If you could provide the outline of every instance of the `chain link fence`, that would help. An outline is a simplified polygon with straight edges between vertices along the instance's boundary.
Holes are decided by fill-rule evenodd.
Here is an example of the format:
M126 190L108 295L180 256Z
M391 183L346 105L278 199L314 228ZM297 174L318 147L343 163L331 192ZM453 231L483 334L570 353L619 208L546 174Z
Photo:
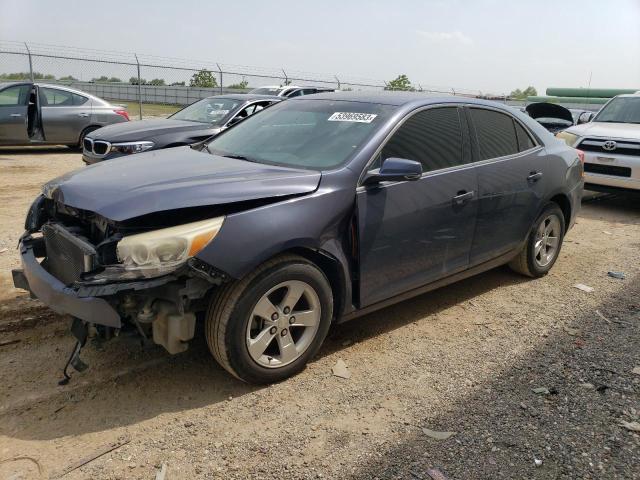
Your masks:
M63 84L127 107L131 114L137 114L141 118L151 116L165 116L184 106L211 95L230 93L245 93L255 88L267 85L290 85L327 87L339 90L381 90L390 89L385 81L376 80L341 74L332 75L298 71L282 68L266 68L127 53L9 41L0 41L0 81L27 80ZM498 99L507 99L503 96L484 94L480 91L447 87L436 87L413 83L412 87L418 91L441 95L459 95Z

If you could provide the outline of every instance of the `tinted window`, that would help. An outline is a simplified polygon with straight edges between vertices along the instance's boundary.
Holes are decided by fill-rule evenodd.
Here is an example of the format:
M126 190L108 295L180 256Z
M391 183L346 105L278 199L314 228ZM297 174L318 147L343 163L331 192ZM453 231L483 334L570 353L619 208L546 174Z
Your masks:
M525 151L535 147L536 145L535 143L525 129L517 122L514 122L518 141L519 151Z
M87 102L88 100L88 98L81 95L76 94L72 94L73 98L73 104L76 105L81 105Z
M20 85L18 86L8 87L0 92L0 106L11 106L26 105L28 96L30 89L30 85Z
M50 106L73 106L73 95L71 92L50 88L41 88L41 92L43 93L45 101L45 105Z
M430 171L460 165L464 163L462 132L459 116L458 109L453 107L425 110L410 117L394 134L382 149L382 159L395 157L418 161L422 164L423 171Z
M287 93L286 96L290 98L299 96L303 95L303 91L300 89L296 90L295 90L290 93Z
M480 159L482 160L500 157L517 153L519 150L514 123L511 117L505 114L490 110L473 108L469 110L475 127L479 147Z

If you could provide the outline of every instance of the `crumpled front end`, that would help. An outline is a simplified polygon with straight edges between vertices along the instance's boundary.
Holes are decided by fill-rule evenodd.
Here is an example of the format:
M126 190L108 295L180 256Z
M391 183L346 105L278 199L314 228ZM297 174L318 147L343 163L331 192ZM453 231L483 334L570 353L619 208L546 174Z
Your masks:
M80 320L85 326L94 325L98 333L108 338L122 330L131 330L163 346L172 354L186 350L195 330L195 313L204 308L203 301L208 291L226 280L225 275L204 267L194 257L172 264L170 268L129 268L118 259L117 246L124 236L122 228L98 215L67 207L41 195L34 203L27 217L26 229L19 246L23 269L13 270L14 286L27 290L56 312Z

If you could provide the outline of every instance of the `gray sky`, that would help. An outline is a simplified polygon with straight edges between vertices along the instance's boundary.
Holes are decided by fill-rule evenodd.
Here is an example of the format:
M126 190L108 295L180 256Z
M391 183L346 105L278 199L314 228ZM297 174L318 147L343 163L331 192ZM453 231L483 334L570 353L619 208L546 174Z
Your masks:
M592 87L640 88L640 0L497 0L313 1L269 2L264 0L216 1L111 0L101 3L69 0L0 0L0 39L123 51L264 67L285 67L296 70L333 74L344 74L388 80L404 72L416 84L506 92L532 84L541 92L548 86L586 86L592 71Z

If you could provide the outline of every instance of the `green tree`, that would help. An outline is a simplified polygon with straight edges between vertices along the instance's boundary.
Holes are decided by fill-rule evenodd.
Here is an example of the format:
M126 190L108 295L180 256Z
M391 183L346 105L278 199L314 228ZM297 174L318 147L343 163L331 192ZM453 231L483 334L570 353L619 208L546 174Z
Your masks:
M174 82L169 85L173 86L185 86L185 82L183 81L179 82Z
M517 89L513 90L510 94L510 98L520 100L526 100L527 97L531 96L535 96L537 95L537 91L533 86L529 86L524 90Z
M159 79L157 78L150 81L149 80L149 85L160 86L164 86L165 84L165 83L164 79Z
M72 81L77 81L79 80L71 75L67 75L59 78L60 81L67 81L74 82Z
M248 86L248 82L243 76L242 81L239 82L239 83L228 85L228 88L233 89L246 89Z
M120 78L116 77L110 77L107 81L111 83L122 83L122 80Z
M204 69L192 75L190 82L190 86L193 87L210 88L214 88L218 86L217 81L212 72Z
M395 79L388 82L385 87L385 90L412 91L415 91L415 88L412 86L410 81L406 75L402 74Z
M138 77L131 77L129 80L129 84L134 85L138 85ZM148 82L144 79L140 79L140 84L142 85L146 85L147 83Z
M30 72L16 72L12 73L0 74L0 79L7 80L21 80L30 79L31 77ZM43 74L39 72L33 72L33 76L34 80L39 80L43 79L47 80L51 80L55 79L55 76L51 74Z

